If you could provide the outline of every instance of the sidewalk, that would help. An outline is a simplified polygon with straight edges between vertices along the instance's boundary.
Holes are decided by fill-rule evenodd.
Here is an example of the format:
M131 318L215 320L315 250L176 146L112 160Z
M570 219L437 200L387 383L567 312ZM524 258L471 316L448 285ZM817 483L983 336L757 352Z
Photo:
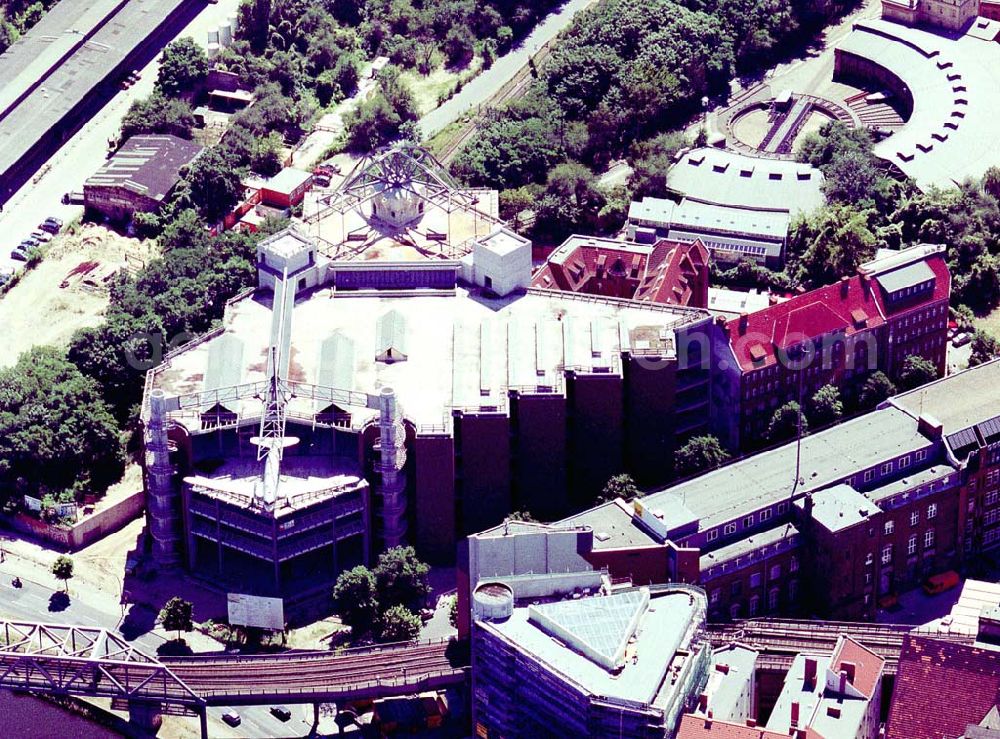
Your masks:
M178 595L195 603L195 620L200 622L218 614L207 608L200 612L198 605L209 598L225 603L225 596L194 585L179 588L170 581L142 583L142 591L130 590L128 578L123 580L125 551L121 553L122 565L119 570L105 562L100 564L86 559L89 548L70 555L74 562L74 576L68 582L69 597L108 617L101 625L113 629L129 620L147 624L152 627L142 633L152 633L165 641L173 639L175 635L154 624L161 607L171 597ZM0 576L9 581L15 576L53 591L62 591L65 585L53 576L50 570L52 563L61 553L36 542L21 538L6 530L1 533L3 557L0 563ZM195 652L221 650L225 645L208 636L194 630L183 637ZM38 622L59 622L58 614L38 613ZM131 597L123 612L120 601L122 584ZM137 523L142 524L142 519L109 536L119 536ZM204 590L199 597L191 597L196 589Z

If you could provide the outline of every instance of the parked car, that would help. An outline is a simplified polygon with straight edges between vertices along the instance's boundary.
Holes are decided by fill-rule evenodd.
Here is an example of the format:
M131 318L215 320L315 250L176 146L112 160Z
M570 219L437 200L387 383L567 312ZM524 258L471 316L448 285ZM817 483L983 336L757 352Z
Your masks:
M951 589L960 584L961 578L957 572L951 570L932 576L926 579L923 584L924 591L929 595L936 595Z
M965 345L971 342L972 338L970 334L963 332L959 332L952 340L952 345L955 347L960 347Z
M30 247L34 247L39 246L41 242L37 239L32 236L28 236L23 239L19 244Z
M27 261L27 252L17 249L11 250L10 257L11 259L19 261Z
M291 716L291 712L284 706L273 706L269 709L271 714L278 719L284 722L290 720Z
M51 241L53 236L45 231L37 230L30 233L30 238L34 239L40 243L47 243Z
M233 728L241 724L241 717L236 711L232 711L228 711L222 715L222 720Z
M63 221L54 217L47 217L38 227L38 228L51 234L55 234L59 232L63 225Z

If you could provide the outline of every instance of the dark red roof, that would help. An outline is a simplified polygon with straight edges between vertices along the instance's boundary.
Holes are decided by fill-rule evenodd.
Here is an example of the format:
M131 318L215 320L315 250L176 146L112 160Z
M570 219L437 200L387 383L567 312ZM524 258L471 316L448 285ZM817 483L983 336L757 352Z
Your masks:
M752 727L742 724L716 720L690 714L682 715L676 739L788 739L789 734L770 731L758 726Z
M978 724L997 703L1000 695L1000 651L971 645L938 640L931 637L908 634L904 639L886 731L886 739L936 739L962 736L968 724Z
M854 676L850 683L867 698L872 698L882 678L885 660L849 637L843 637L839 643L831 658L831 669L838 675L845 667L845 663L852 663ZM847 669L849 673L853 670Z
M707 306L707 249L700 241L681 242L662 239L650 250L624 242L609 244L607 240L595 240L591 243L581 242L568 253L557 250L558 260L550 258L532 278L533 287L588 293L650 302L703 307Z
M733 352L743 372L773 365L776 351L806 340L841 331L847 336L884 324L887 312L882 291L877 283L878 275L868 278L855 275L834 284L815 289L746 316L729 321L726 327ZM941 254L933 254L925 259L935 276L935 290L919 305L909 305L907 310L948 298L950 291L950 276L945 262ZM740 332L740 322L746 318L746 331Z

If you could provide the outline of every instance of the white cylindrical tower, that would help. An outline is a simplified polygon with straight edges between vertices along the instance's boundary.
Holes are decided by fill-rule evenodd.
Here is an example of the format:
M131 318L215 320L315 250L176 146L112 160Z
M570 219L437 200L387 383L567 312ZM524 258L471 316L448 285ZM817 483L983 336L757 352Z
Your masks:
M381 480L377 492L381 499L380 524L383 543L386 548L403 545L406 540L407 531L406 512L406 478L403 469L406 461L405 430L394 390L389 387L383 387L379 394L379 408L380 412L379 425L380 432L379 447L380 459L377 465Z
M159 567L171 567L180 563L182 533L179 495L173 484L173 471L169 456L168 425L166 413L166 397L161 389L153 389L150 394L150 417L145 432L145 483L148 523L153 545L153 558Z
M473 594L472 612L474 620L489 621L500 621L508 619L513 614L514 600L512 587L500 582L487 582L478 586Z

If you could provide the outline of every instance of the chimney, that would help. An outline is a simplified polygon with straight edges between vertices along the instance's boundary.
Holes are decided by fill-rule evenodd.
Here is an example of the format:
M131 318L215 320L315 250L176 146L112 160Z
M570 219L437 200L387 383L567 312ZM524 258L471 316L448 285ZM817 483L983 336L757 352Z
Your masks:
M722 674L728 675L730 668L729 664L717 663L715 667L716 667L716 671Z
M747 718L746 723L747 727L751 728L756 727L757 724L756 719L752 718Z
M799 722L799 703L795 700L791 705L790 726L795 728Z
M708 701L708 695L705 693L701 693L698 697L698 712L702 713L706 713L707 709Z
M805 689L811 689L815 684L817 673L817 660L812 657L807 657L805 661L804 674L804 679Z
M715 317L715 322L718 328L725 329L727 321L725 316L720 315Z
M840 292L841 298L845 299L848 297L850 280L849 276L842 276L840 279Z
M748 313L741 313L739 319L739 334L743 336L746 332L748 327Z
M855 663L848 661L841 661L841 670L847 674L847 678L849 682L853 685L855 679L856 671L856 667Z
M848 679L846 670L841 669L839 677L840 677L839 686L839 695L842 696L846 693L846 686Z

